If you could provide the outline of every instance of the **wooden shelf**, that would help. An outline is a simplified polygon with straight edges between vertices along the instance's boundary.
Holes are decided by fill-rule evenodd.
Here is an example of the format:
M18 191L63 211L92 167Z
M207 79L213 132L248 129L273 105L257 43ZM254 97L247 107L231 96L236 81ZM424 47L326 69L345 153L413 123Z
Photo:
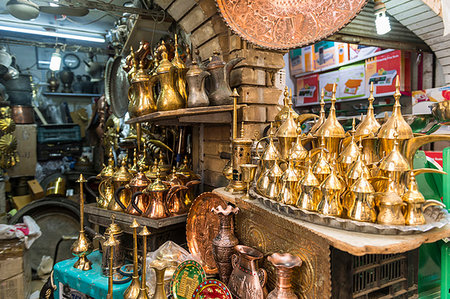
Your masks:
M213 106L188 108L166 111L159 111L142 116L129 119L126 123L131 124L146 122L151 122L167 124L182 124L205 123L231 123L232 119L231 113L233 110L233 105L223 105L221 106ZM237 105L238 109L247 105Z
M43 95L49 97L75 97L79 98L82 97L86 98L99 97L102 95L100 94L90 94L72 93L68 93L50 92L44 92Z

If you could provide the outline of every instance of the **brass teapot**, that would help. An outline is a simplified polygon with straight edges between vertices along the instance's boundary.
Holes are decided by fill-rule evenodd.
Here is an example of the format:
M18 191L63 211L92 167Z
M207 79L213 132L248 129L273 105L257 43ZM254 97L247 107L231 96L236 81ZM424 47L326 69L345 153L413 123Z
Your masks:
M87 180L88 182L95 179L101 179L100 183L98 187L98 191L100 196L97 196L93 190L89 186L89 184L86 184L86 189L92 196L96 198L97 203L100 208L107 208L111 200L114 200L114 188L112 182L112 178L116 170L114 163L114 159L112 149L110 149L109 156L108 165L103 167L100 173L96 176L89 177Z
M229 105L233 104L232 99L232 91L230 87L230 74L232 69L240 62L246 58L240 57L234 58L226 63L217 55L221 54L215 50L207 66L207 70L211 75L210 77L212 85L209 95L210 100L210 104L214 106L219 105Z
M175 66L176 70L176 86L179 93L182 99L186 102L188 97L187 93L186 84L186 74L188 70L188 69L182 60L179 56L179 52L178 37L175 33L175 52L174 57L171 62Z
M290 161L286 170L281 178L281 188L280 193L278 197L278 201L284 204L291 205L295 204L298 197L298 186L299 174L294 167L294 162Z
M260 190L261 193L267 197L271 199L277 199L280 191L281 191L281 182L280 180L283 174L282 170L278 164L278 159L276 159L271 169L269 169L267 175L269 179L269 182L267 186L267 189L263 190Z
M186 75L186 78L189 90L189 95L187 99L187 107L191 108L192 107L198 107L209 106L210 102L205 90L205 81L206 77L210 75L210 73L201 69L198 65L196 61L194 60Z
M389 177L388 187L386 191L377 195L376 201L379 211L377 218L377 223L381 224L390 225L405 225L405 219L403 214L402 209L406 204L398 194L398 188L396 183L393 178L392 172Z
M319 188L320 184L319 180L315 177L312 171L310 158L307 163L307 167L306 174L300 182L301 191L299 196L295 205L299 208L310 211L317 211L319 203L321 199L321 192ZM308 157L311 158L311 156Z
M158 80L161 86L161 90L160 91L156 102L157 110L162 111L174 110L184 108L186 107L186 101L182 97L178 91L175 79L176 79L176 73L177 69L168 59L168 55L166 47L163 40L162 43L157 49L161 54L162 58L156 70L156 76L150 80Z
M376 222L377 214L375 208L375 202L374 198L375 190L367 179L362 175L349 189L349 194L352 198L351 201L351 205L347 212L348 217L353 220L365 222Z
M322 198L318 206L318 210L322 215L341 217L343 210L341 203L340 196L343 191L345 185L337 175L335 170L336 166L334 164L331 168L331 172L328 176L322 183L320 186L322 193Z
M123 205L122 201L120 200L120 196L121 192L125 190L129 190L131 194L144 190L151 182L145 175L143 171L143 167L140 165L139 171L134 178L132 178L128 184L124 186L119 187L115 192L115 201L126 213L134 215L141 215L132 205L130 199L128 206ZM138 198L138 205L141 210L147 205L144 198ZM143 197L142 195L139 197Z
M121 167L114 174L112 178L114 190L118 190L119 188L127 185L132 178L131 174L128 170L126 166L126 156L122 160ZM119 205L115 199L113 199L109 202L108 209L114 211L124 211L121 206L128 207L131 199L131 191L125 188L124 191L120 193L119 200L122 204L122 206Z

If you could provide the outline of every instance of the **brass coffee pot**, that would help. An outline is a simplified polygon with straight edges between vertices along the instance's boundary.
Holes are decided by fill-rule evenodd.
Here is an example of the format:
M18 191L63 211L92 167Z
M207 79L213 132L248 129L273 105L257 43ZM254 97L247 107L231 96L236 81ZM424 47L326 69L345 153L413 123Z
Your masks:
M320 184L319 180L315 177L312 171L310 157L307 163L307 167L306 174L300 182L301 191L297 201L295 205L299 208L310 211L317 211L319 203L321 199L321 192L319 188Z
M377 214L375 208L375 203L374 198L375 190L367 179L362 175L349 189L349 196L351 196L351 203L350 207L347 212L348 217L353 220L365 222L376 222Z
M176 68L176 86L179 93L181 97L184 101L186 103L188 97L187 93L186 82L186 74L188 70L188 69L182 60L179 56L179 52L178 37L176 33L175 35L175 52L173 60L172 58L172 63Z
M390 225L405 225L405 219L403 214L402 209L406 204L398 194L398 188L396 183L393 178L393 174L390 173L388 184L387 192L379 193L376 198L376 201L379 211L377 218L377 223L381 224Z
M312 136L316 136L317 131L322 125L325 122L326 118L324 107L325 106L324 97L324 90L322 87L321 95L320 106L320 110L319 117L311 128L309 132L310 135ZM319 145L317 141L315 142L313 142L313 147L318 147ZM317 140L316 137L315 140Z
M162 43L158 48L158 52L162 52L161 53L162 58L156 70L156 78L159 82L161 86L161 89L156 102L157 110L162 111L174 110L184 108L186 107L186 101L182 97L179 92L176 84L175 77L176 67L168 60L168 56L166 47L163 40Z
M114 165L114 161L112 149L110 149L109 156L108 165L103 167L101 171L97 176L89 177L87 180L88 182L93 179L100 179L101 181L98 187L98 191L100 196L97 196L94 191L90 188L88 184L86 184L86 189L90 194L96 198L97 203L100 208L106 209L111 201L114 200L114 188L112 182L112 178L116 170Z
M420 225L427 224L423 213L429 206L437 205L445 208L445 204L439 201L435 200L426 200L419 190L416 182L415 177L414 171L410 171L408 190L404 194L402 199L406 204L406 209L404 214L405 218L405 225Z
M359 148L359 152L356 160L348 170L345 176L345 179L348 186L352 186L360 177L364 177L367 180L371 178L370 172L364 162L362 152L362 146L360 142Z
M209 99L206 93L205 88L205 81L206 77L210 75L210 73L201 69L198 65L196 61L194 60L186 75L186 78L189 90L189 95L187 99L187 107L191 108L192 107L196 107L209 106Z
M239 57L231 59L227 64L217 55L221 54L215 50L207 66L207 71L211 74L210 78L212 87L209 94L210 104L214 106L219 105L229 105L233 104L232 99L232 91L230 87L230 74L232 69L240 62L245 59L243 57Z
M336 82L333 85L333 91L331 101L331 106L330 111L328 117L325 121L320 127L317 131L315 137L319 137L324 138L325 143L325 147L328 151L331 158L337 158L339 154L340 145L341 141L345 136L345 130L339 122L336 117L336 111L335 107L336 97Z
M145 115L156 111L157 110L154 97L153 88L155 80L150 80L150 77L144 69L143 60L140 61L139 65L135 58L134 63L136 67L137 71L132 80L128 92L129 103L128 107L128 111L131 117L135 117Z
M288 119L289 115L289 113L295 117L298 116L294 110L292 108L291 103L292 99L291 92L287 86L286 85L283 94L284 98L283 99L283 105L279 112L276 115L274 119L275 129L279 128L281 125L283 123Z
M343 175L347 173L347 172L358 157L359 153L359 148L355 140L355 120L353 117L352 130L350 131L351 137L348 137L342 141L342 146L345 146L343 150L340 152L338 160L339 172L339 173L344 174ZM350 142L346 145L347 138L350 138Z
M290 161L286 170L281 178L281 188L280 193L278 197L278 201L285 204L292 205L296 203L298 196L298 186L299 174L294 167L294 162Z
M273 166L272 167L268 172L269 183L268 184L267 189L263 190L261 190L262 194L271 199L277 199L279 194L281 190L281 181L280 181L283 174L282 170L278 164L278 159L276 159Z
M130 199L128 206L123 205L122 201L120 199L120 195L122 191L129 190L130 193L133 194L140 191L143 191L151 182L146 176L143 171L143 166L139 166L139 171L134 178L131 179L129 183L124 186L118 188L115 193L115 200L117 203L126 213L134 215L141 215L136 209L134 209ZM149 204L144 202L146 198L145 199L141 194L138 199L138 205L141 210L145 208Z
M266 190L268 183L269 183L268 178L268 173L269 169L273 166L275 160L280 157L280 153L274 143L273 136L271 133L267 138L268 139L268 143L261 156L258 151L257 153L259 160L258 168L256 176L257 190ZM256 149L260 143L264 138L257 142ZM272 122L271 125L272 127Z
M327 152L326 154L327 149L325 147L324 138L322 137L320 150L319 153L317 160L315 162L312 167L312 171L315 176L319 181L321 183L327 178L330 173L331 175L331 167L328 162Z
M127 185L132 178L132 176L129 172L126 166L126 156L122 160L121 166L118 171L116 171L112 178L114 190L118 190L119 188ZM124 207L128 207L131 199L131 191L125 188L118 198ZM121 206L114 199L109 202L108 208L109 210L118 211L124 211Z
M297 132L297 124L294 116L291 112L291 110L288 110L288 116L278 129L275 136L278 139L280 152L281 154L281 159L287 160L293 143L295 142L298 135Z
M343 182L339 178L336 173L335 168L336 168L334 164L331 168L331 172L328 176L322 183L320 186L322 193L322 197L318 207L318 212L324 215L340 217L342 214L343 209L340 200L340 196L345 186Z

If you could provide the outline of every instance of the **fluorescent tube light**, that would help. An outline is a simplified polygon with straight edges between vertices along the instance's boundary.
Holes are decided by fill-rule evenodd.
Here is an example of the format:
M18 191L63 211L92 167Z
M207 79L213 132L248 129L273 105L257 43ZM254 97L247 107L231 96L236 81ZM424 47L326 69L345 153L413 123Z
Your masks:
M0 25L0 30L8 31L13 32L29 34L46 36L50 37L54 37L70 39L86 41L98 43L104 43L106 38L102 37L97 37L81 35L77 35L65 33L56 32L48 31L44 31L32 29L13 27L4 26Z
M53 71L59 71L60 69L62 57L61 56L60 51L59 49L55 49L57 50L52 54L49 68Z

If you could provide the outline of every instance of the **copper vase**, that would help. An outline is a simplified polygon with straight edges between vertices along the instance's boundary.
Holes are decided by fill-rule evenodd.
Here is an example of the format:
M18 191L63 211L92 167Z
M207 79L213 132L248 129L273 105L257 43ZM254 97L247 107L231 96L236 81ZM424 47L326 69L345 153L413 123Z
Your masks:
M276 285L275 289L270 292L267 299L297 299L297 296L292 289L291 280L293 272L293 268L301 265L302 263L301 259L297 256L287 253L283 254L275 253L268 257L268 261L269 261L274 265L276 269L277 277Z
M225 211L221 206L211 209L215 214L219 216L220 222L220 226L218 235L214 238L212 242L214 259L218 268L219 272L219 277L222 282L227 283L229 279L231 273L233 269L230 262L233 254L234 248L239 243L237 238L234 235L232 228L232 223L233 215L238 213L239 208L228 205Z
M264 289L267 279L267 274L265 270L260 267L258 270L257 261L263 258L263 254L259 251L250 247L242 245L237 245L233 248L238 252L238 255L234 254L231 260L233 269L228 283L228 287L233 296L234 297L242 299L264 299Z

